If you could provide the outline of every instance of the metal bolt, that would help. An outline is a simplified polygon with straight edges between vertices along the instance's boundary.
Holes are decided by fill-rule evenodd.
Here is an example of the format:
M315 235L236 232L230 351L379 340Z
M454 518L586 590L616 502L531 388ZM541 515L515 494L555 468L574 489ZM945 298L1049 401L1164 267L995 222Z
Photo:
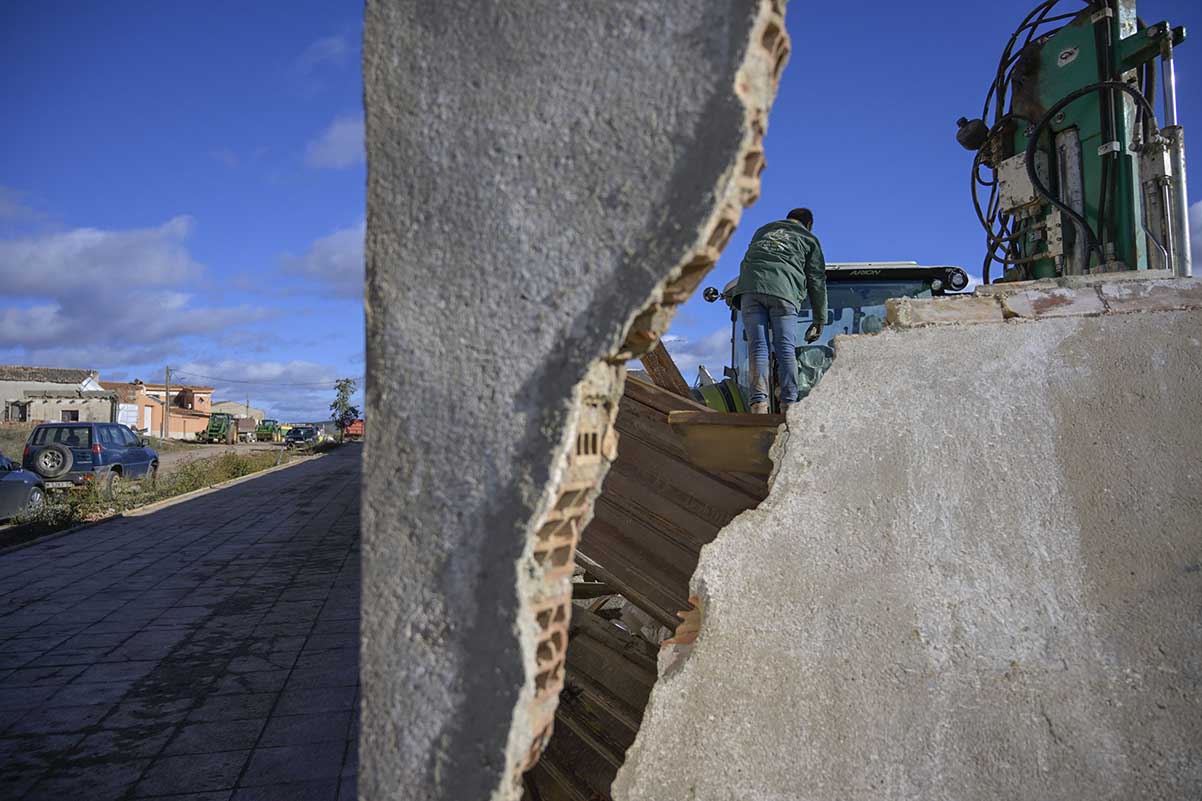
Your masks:
M1052 120L1053 124L1060 124L1064 122L1065 118L1065 114L1062 112L1056 115Z

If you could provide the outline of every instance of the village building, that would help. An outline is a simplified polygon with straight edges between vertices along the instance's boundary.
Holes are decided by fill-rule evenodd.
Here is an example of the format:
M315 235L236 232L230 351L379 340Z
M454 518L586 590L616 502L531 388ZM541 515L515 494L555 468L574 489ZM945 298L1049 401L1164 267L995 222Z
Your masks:
M248 402L236 401L214 401L211 405L211 411L229 414L239 419L252 419L257 426L267 416L264 410L251 406Z
M83 369L34 367L14 365L0 365L0 404L3 422L111 422L117 419L117 396L102 386L96 371Z
M186 385L170 385L170 413L165 415L165 406L168 393L165 384L148 384L136 379L132 382L101 382L105 389L112 391L118 396L118 420L133 429L154 436L164 436L175 439L193 439L207 428L211 411L213 387ZM164 420L166 416L171 431L164 432Z

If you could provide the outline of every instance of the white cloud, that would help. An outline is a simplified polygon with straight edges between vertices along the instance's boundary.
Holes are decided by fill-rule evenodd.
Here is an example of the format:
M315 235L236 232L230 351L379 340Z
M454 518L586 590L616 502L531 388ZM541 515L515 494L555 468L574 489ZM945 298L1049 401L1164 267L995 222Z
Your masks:
M308 144L305 156L305 162L308 166L316 168L344 168L365 162L364 123L362 116L345 115L337 118L315 139Z
M288 256L284 257L284 269L287 273L304 277L327 286L343 297L362 298L364 279L364 252L365 222L362 221L349 227L340 229L329 235L316 240L304 255L298 257Z
M1202 201L1198 201L1189 207L1189 220L1192 264L1197 265L1202 264ZM1194 275L1202 274L1202 269L1195 269Z
M199 277L203 269L191 257L184 245L193 225L190 216L177 216L159 227L116 231L82 228L46 235L0 241L0 283L8 296L48 297L60 294L66 289L97 288L103 290L111 284L134 288L183 284Z
M346 35L335 35L317 39L308 46L296 60L296 69L301 74L306 76L324 64L343 64L353 52L353 48Z
M192 228L191 218L182 215L154 228L126 230L79 229L0 241L0 284L5 290L0 303L0 354L8 361L94 368L159 361L184 337L209 337L228 328L266 318L268 310L250 305L214 306L197 300L189 291L201 282L205 269L192 258L185 243Z
M695 341L681 335L668 335L663 338L665 345L685 380L691 385L695 382L699 365L704 365L715 378L721 379L723 368L729 364L731 327L727 325Z

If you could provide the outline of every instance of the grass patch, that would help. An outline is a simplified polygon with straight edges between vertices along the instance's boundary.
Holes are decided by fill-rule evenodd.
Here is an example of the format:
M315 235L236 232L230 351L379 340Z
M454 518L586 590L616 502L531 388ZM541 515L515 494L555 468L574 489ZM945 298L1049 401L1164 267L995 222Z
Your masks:
M229 452L183 464L166 476L162 476L153 488L145 482L132 482L121 490L113 500L103 498L97 486L51 495L42 510L14 519L15 526L0 532L0 548L35 539L44 535L108 517L123 511L178 496L268 469L289 460L291 455L281 450L270 452L235 453Z
M0 454L19 462L21 461L24 445L34 427L33 423L5 423L0 425Z

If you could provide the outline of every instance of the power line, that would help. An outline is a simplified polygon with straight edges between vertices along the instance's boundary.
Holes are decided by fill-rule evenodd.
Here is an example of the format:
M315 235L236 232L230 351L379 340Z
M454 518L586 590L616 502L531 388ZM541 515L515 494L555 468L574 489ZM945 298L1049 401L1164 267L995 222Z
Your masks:
M252 385L274 387L309 388L326 388L333 389L335 381L340 379L317 383L302 383L267 381L260 381L240 379L231 379L204 375L188 371L173 370L172 374L177 377L185 376L191 379L199 379L216 383ZM350 379L358 383L364 380L366 376L361 376Z

